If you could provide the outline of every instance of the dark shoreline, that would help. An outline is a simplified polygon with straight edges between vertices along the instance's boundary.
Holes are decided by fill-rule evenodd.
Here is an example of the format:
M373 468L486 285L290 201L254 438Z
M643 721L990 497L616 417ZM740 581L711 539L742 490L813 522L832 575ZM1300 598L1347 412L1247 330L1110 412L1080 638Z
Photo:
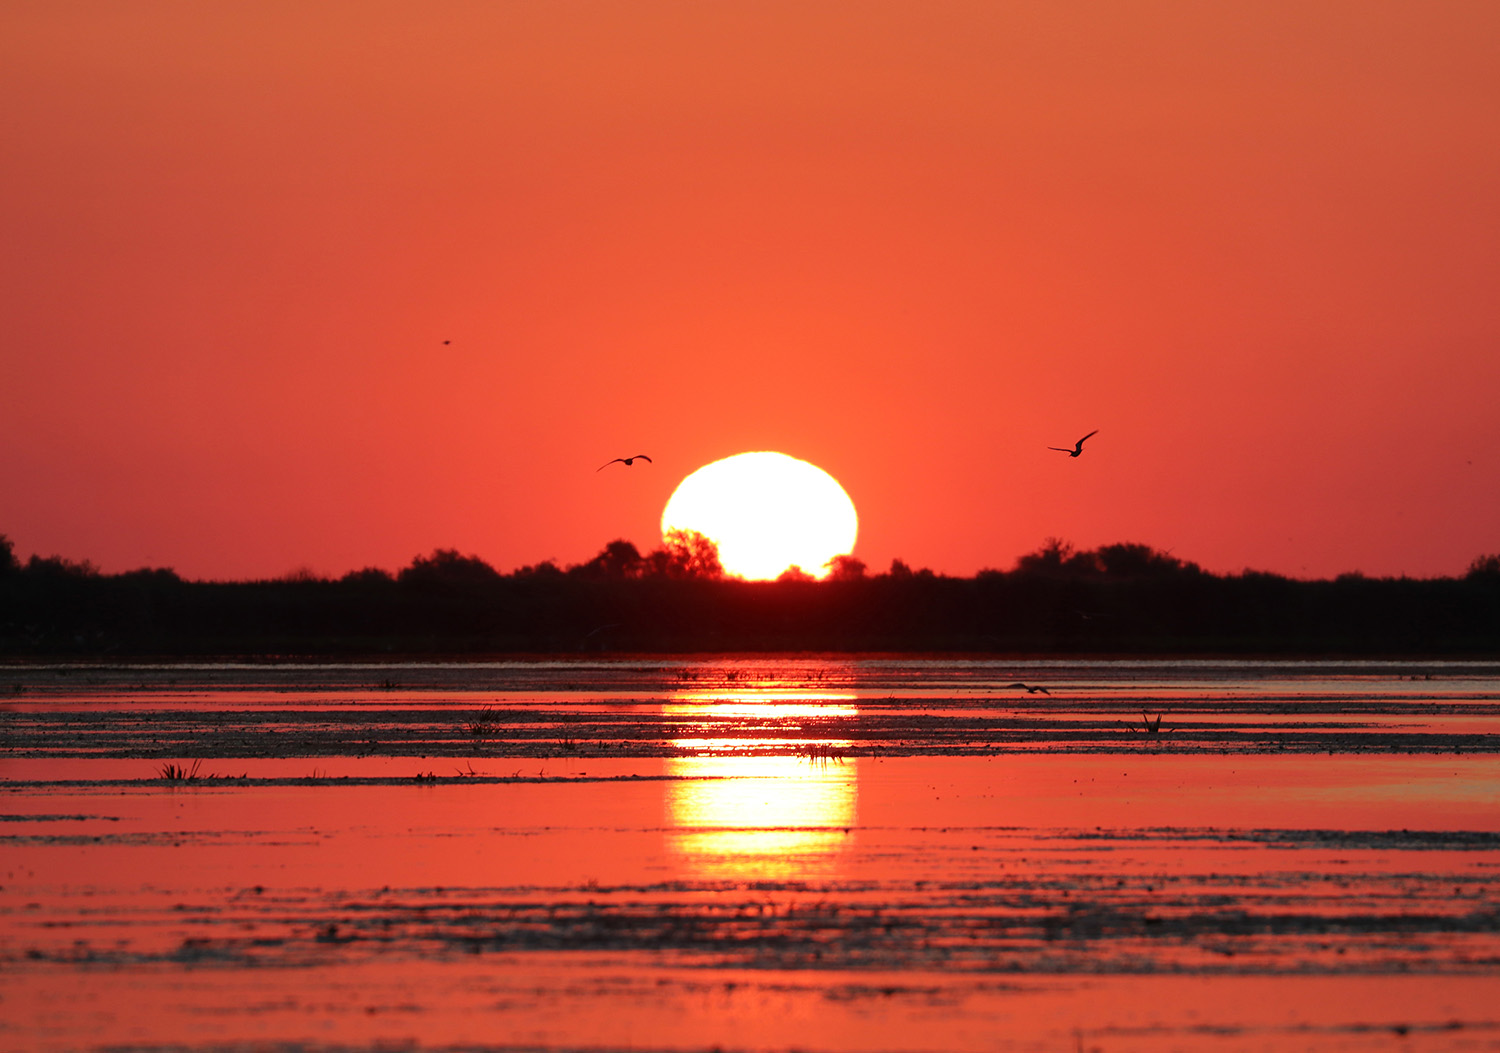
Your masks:
M391 660L526 655L784 653L1112 656L1325 656L1500 657L1500 578L1298 581L1262 576L1141 578L1076 580L998 573L967 579L922 576L819 582L534 579L507 577L481 582L327 581L200 583L155 574L42 578L16 573L0 583L0 659L238 659L286 656Z
M236 582L186 581L169 569L145 569L112 575L57 557L19 562L0 534L0 659L258 659L272 655L317 660L355 657L386 660L611 654L917 654L1027 656L1500 657L1500 556L1477 558L1463 578L1370 578L1357 574L1309 582L1251 570L1224 576L1144 545L1124 543L1081 552L1055 538L1007 571L985 570L965 579L912 569L897 559L886 573L870 574L857 559L843 558L822 582L792 572L770 583L724 577L709 540L707 553L677 546L643 556L628 541L611 542L594 560L564 569L549 563L502 574L476 557L440 549L394 574L372 567L334 580L301 573L280 579Z

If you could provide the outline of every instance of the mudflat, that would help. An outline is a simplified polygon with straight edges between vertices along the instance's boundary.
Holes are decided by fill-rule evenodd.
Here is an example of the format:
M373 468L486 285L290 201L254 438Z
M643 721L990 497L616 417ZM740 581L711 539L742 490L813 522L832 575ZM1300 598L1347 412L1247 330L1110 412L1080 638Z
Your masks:
M425 664L7 665L0 672L0 1046L17 1049L974 1050L1500 1049L1500 665L1453 662L984 661L830 656Z

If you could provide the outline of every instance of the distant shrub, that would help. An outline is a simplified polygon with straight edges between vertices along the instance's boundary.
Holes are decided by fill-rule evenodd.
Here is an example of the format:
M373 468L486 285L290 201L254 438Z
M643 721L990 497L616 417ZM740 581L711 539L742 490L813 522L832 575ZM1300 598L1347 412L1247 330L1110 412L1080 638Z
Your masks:
M1500 579L1500 554L1490 554L1476 557L1468 567L1466 577L1472 579Z
M573 576L593 580L611 581L638 578L645 572L646 563L638 549L632 542L622 539L617 539L610 542L592 559L585 563L570 567L567 573Z
M33 555L24 567L24 573L35 578L51 579L64 578L96 578L100 576L99 568L87 560L76 562L57 556L44 558Z
M171 568L143 568L125 572L118 575L119 580L145 585L182 585L182 578Z
M843 581L860 580L866 577L867 569L865 562L851 555L838 555L828 561L829 572L827 580L834 581Z
M565 573L552 559L533 565L528 565L515 569L510 576L519 579L545 579L549 580L561 578Z
M367 567L359 570L351 571L339 579L341 583L357 585L382 585L391 583L395 580L392 574L382 568L372 567Z
M500 580L500 574L477 556L470 555L466 556L453 549L436 549L429 557L415 556L410 566L400 571L396 579L403 584L434 585L441 586L483 584Z

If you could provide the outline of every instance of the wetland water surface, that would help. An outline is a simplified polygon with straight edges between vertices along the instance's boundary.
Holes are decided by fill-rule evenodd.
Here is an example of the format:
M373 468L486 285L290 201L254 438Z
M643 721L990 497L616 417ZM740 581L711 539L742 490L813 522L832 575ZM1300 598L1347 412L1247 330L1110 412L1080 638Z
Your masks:
M8 666L0 679L0 1048L22 1050L147 1049L841 1050L1500 1049L1500 665L1454 663L1011 662L770 657L425 665Z

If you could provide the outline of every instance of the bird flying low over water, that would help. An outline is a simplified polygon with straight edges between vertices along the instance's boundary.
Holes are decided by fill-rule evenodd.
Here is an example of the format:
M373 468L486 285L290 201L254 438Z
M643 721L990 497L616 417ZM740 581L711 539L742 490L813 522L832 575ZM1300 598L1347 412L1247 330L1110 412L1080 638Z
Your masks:
M648 455L640 454L630 457L620 458L616 458L599 467L596 471L602 471L603 468L615 463L621 463L628 467L632 465L635 460L642 460L652 464L652 460Z
M1019 682L1009 684L1005 686L1008 688L1019 688L1023 689L1029 693L1040 693L1050 695L1050 691L1045 687L1038 685L1029 685Z
M1081 455L1083 448L1083 443L1089 438L1098 433L1099 429L1096 429L1078 440L1072 449L1055 447L1049 447L1050 450L1068 453L1070 457L1076 458Z

